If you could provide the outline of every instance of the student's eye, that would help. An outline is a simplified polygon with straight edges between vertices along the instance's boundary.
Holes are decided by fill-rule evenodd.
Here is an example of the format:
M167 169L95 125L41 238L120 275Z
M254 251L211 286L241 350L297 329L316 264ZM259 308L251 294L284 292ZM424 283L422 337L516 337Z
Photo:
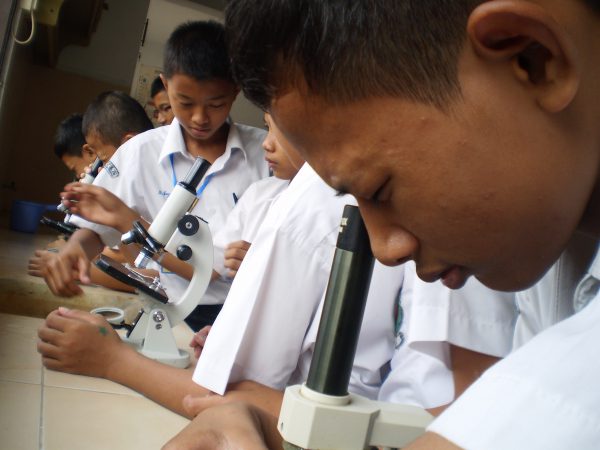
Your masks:
M208 105L210 108L219 109L217 108L221 108L226 105L225 104L225 103L220 103L216 104L210 104Z
M192 105L192 103L189 103L181 102L179 103L181 107L186 108L191 107Z

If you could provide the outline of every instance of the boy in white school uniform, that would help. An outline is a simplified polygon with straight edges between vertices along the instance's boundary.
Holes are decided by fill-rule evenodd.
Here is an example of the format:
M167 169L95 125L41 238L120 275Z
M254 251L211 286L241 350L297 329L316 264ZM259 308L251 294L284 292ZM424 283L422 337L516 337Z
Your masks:
M322 301L328 279L343 206L354 203L353 197L338 195L321 180L309 166L305 165L296 176L288 189L275 199L234 281L224 309L211 330L195 371L194 380L211 391L223 394L229 384L250 380L268 387L264 391L273 397L272 389L282 391L287 385L304 382L308 374L322 307ZM388 366L394 352L396 327L402 323L402 317L394 319L393 311L401 290L403 295L413 289L413 280L403 282L404 267L390 268L377 263L374 270L350 384L351 391L373 399L377 397ZM451 402L454 397L454 378L460 393L480 373L510 349L516 311L512 303L505 301L504 294L497 294L484 287L474 294L485 295L496 313L497 327L492 336L491 327L473 332L470 337L459 342L465 346L455 352L463 352L453 365L448 357L442 363L444 374L444 396L434 401L416 404L429 408L438 407ZM214 398L208 399L187 399L188 410L196 413L218 401ZM478 325L486 321L487 317L463 310L462 319ZM408 367L404 376L407 384L413 383L419 390L421 381ZM447 312L436 321L445 320L446 328L460 320ZM439 291L430 294L442 298L449 290L441 285ZM275 400L269 413L277 414L279 405ZM224 401L231 401L232 395L226 395ZM487 338L492 344L480 343ZM493 343L494 339L502 340L501 344ZM234 398L243 398L238 391ZM477 348L478 352L468 352L472 348ZM503 349L495 352L494 345Z
M208 222L213 234L223 227L228 213L233 209L236 200L251 183L268 175L268 167L263 159L260 147L265 134L263 130L233 123L227 120L231 106L239 90L231 80L222 26L214 22L191 22L179 26L170 37L165 50L165 63L163 79L176 118L171 125L151 130L125 143L117 152L96 179L94 184L105 188L122 201L112 205L116 223L99 221L90 211L82 211L74 201L86 189L77 183L66 187L65 201L75 214L80 213L92 221L77 219L72 222L82 227L49 265L45 278L52 291L60 295L74 295L81 291L68 274L67 268L75 267L80 273L80 279L86 282L89 261L103 241L111 245L118 242L120 235L131 227L132 221L142 219L151 220L158 212L176 183L183 178L197 157L202 157L212 163L197 193L201 199L193 211ZM229 286L227 280L215 279L209 286L199 305L185 321L195 330L213 322L226 296ZM167 295L173 299L179 298L187 286L187 280L177 274L162 270L161 282L166 288ZM95 220L105 225L94 224Z
M96 179L100 186L115 187L139 212L126 205L114 195L103 196L101 187L73 184L68 187L65 202L75 212L87 205L85 215L94 222L97 216L106 217L106 208L111 208L113 223L103 222L119 231L107 230L108 235L116 236L130 227L132 221L148 213L147 219L152 219L172 189L174 181L183 178L199 154L213 164L203 183L202 199L196 206L197 214L204 216L214 231L223 225L228 211L234 207L233 193L240 197L248 185L269 174L260 145L265 135L264 131L225 122L238 90L230 79L228 58L224 43L222 26L214 22L192 22L179 26L169 39L165 55L165 84L177 119L169 126L158 128L138 136L115 154L114 158ZM118 336L102 318L85 312L61 308L49 315L39 331L40 340L38 347L44 365L51 369L106 378L125 385L183 415L182 397L191 392L206 392L192 382L190 371L170 367L147 358L121 342ZM53 261L48 262L45 278L53 292L62 295L73 295L80 292L71 271L76 268L82 281L86 282L90 258L102 249L103 244L97 232L84 227L76 232ZM219 308L216 298L222 303L225 293L217 290L213 297L215 305L208 305L209 317L195 328L211 322ZM162 274L172 297L176 286L186 284L174 275ZM88 202L75 203L68 199L77 199L78 190L93 197ZM146 192L138 191L141 186L149 187Z
M289 186L290 182L304 164L304 160L295 152L286 152L279 144L270 131L262 143L265 153L265 157L272 175L256 182L249 186L242 197L227 218L226 225L213 236L214 251L214 270L223 277L233 278L250 245L253 241L273 199ZM266 128L271 131L271 117L267 112L264 116Z
M597 247L600 236L600 100L598 55L600 51L600 3L596 0L419 1L354 2L352 14L340 14L336 4L325 2L283 1L258 10L254 0L231 0L226 17L235 72L246 93L271 114L281 131L329 184L356 194L377 258L391 264L415 258L419 276L428 282L441 278L448 287L460 287L471 274L490 287L509 291L530 288L549 270L577 234L587 234L596 257L572 295L575 314L546 329L488 371L429 427L429 431L406 449L596 449L600 440L600 357L600 266ZM204 448L222 448L239 442L240 434L257 449L266 430L259 411L239 404L207 411L196 419L210 425L210 433L203 436ZM356 133L352 128L360 119L362 125ZM276 16L278 28L270 26Z

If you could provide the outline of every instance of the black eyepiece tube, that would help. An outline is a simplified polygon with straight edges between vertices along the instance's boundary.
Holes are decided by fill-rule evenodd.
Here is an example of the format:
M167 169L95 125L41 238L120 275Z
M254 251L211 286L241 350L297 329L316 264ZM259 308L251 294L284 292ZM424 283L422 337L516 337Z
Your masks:
M193 165L188 172L184 180L178 183L187 190L195 195L199 185L211 165L212 164L200 157L197 157Z
M333 396L344 396L348 394L348 387L373 268L374 261L367 232L357 206L346 205L344 210L327 290L313 356L306 385L314 391Z
M100 158L96 158L92 164L91 163L89 175L94 178L98 175L99 169L103 166L103 162Z

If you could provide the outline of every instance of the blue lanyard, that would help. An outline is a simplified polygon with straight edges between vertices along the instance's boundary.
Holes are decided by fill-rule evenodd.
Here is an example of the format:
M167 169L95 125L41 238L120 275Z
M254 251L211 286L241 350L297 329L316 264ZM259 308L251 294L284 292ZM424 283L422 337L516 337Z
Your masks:
M197 191L197 196L198 198L202 194L206 187L209 183L214 175L214 172L206 176L203 182ZM169 156L172 172L172 177L173 186L174 188L177 184L177 179L174 167L174 157L172 153Z

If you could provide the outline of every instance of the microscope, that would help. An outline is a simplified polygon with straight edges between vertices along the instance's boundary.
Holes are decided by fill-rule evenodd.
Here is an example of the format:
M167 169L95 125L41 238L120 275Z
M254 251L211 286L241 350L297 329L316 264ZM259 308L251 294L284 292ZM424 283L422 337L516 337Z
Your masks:
M141 249L135 261L136 268L146 268L149 262L155 260L159 263L167 252L176 255L179 259L187 262L194 267L193 276L186 290L180 299L170 299L157 278L147 277L132 268L123 265L101 254L94 261L95 265L103 271L118 280L136 288L141 296L143 307L132 324L124 324L124 313L117 308L97 308L91 312L107 316L107 320L117 328L122 327L127 328L127 333L123 340L132 345L145 356L182 369L189 365L189 354L177 348L171 328L185 319L193 310L209 284L213 265L213 248L211 234L207 223L202 219L189 213L197 203L196 190L210 166L208 162L198 157L185 178L176 185L147 231L139 221L134 222L132 230L122 236L122 243L127 244L141 244ZM116 313L116 317L109 316Z
M357 207L347 205L344 210L313 356L306 384L286 388L277 428L284 439L284 449L351 449L362 450L371 446L387 448L401 448L423 434L432 417L426 410L415 406L377 402L347 392L374 262L367 232Z
M61 203L59 203L56 208L59 211L66 214L62 222L54 220L44 216L40 218L40 223L53 229L64 235L68 238L76 231L80 228L75 225L70 223L70 213L67 207ZM91 184L94 180L103 164L102 160L97 157L90 167L90 171L79 182L86 184Z
M99 158L96 158L90 167L90 171L79 181L84 184L91 184L95 178L98 174L100 169L103 165L103 161ZM69 214L69 211L67 207L60 202L56 209L62 213ZM67 220L70 215L67 215Z

